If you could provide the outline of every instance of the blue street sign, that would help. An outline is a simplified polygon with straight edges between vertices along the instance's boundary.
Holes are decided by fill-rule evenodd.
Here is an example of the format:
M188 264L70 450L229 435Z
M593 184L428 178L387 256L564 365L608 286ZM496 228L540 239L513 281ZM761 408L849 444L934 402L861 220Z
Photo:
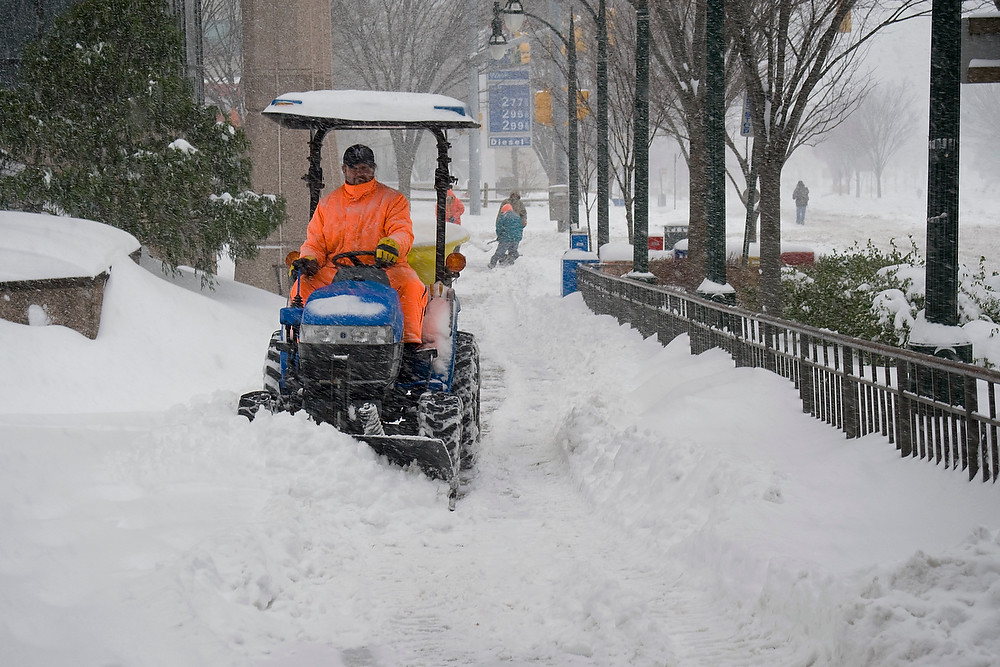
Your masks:
M741 128L740 135L746 137L753 137L753 130L752 117L749 97L745 96L743 111L741 122Z

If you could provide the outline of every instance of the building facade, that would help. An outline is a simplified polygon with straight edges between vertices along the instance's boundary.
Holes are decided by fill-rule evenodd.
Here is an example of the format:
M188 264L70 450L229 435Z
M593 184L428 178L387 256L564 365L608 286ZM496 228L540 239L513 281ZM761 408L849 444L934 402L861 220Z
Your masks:
M56 16L57 16L80 0L11 0L0 4L0 87L9 88L15 84L20 67L23 50L29 43L38 39L50 28Z
M236 280L280 294L288 294L287 269L283 260L287 253L300 247L304 239L310 215L308 189L303 177L308 167L308 132L288 130L262 116L261 112L276 97L285 93L332 88L332 55L330 6L326 0L299 0L280 4L272 0L244 0L242 12L243 56L242 82L246 104L245 128L252 143L253 187L258 192L284 195L287 202L288 221L259 247L260 253L255 260L237 263L235 275ZM337 143L332 133L325 139L323 151L326 190L336 187L342 180Z

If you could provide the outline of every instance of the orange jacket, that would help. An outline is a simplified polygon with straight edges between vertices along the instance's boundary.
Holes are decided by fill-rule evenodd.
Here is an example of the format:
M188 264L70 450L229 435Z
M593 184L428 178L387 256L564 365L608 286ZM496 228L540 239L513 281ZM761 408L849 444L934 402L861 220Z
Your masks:
M414 240L408 202L402 193L379 182L372 180L365 184L355 185L345 184L333 191L319 203L308 226L306 239L300 249L300 256L312 256L316 258L323 274L330 256L347 251L374 251L380 239L386 236L394 238L400 244L400 256L398 264L405 265L407 254L411 248ZM364 263L374 263L374 257L363 257Z
M299 294L304 301L316 289L331 283L337 271L337 266L327 260L335 254L352 251L374 251L380 239L386 236L394 238L400 245L400 257L397 263L385 271L391 285L399 294L404 318L404 342L421 343L423 313L428 298L427 289L405 259L414 241L408 201L400 192L374 180L358 185L345 184L332 192L319 203L307 229L307 237L300 249L301 256L314 256L320 264L320 271L313 277L303 277L298 285L292 287L290 297ZM370 264L374 263L374 257L360 257L360 261Z
M461 225L461 217L465 210L464 205L450 188L447 193L446 204L446 221Z

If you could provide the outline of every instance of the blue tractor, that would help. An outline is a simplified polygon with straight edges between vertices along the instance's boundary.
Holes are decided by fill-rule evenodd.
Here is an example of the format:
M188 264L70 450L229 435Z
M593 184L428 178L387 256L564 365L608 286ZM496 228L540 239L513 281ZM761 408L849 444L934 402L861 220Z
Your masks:
M403 466L416 465L427 475L449 482L449 505L454 509L462 469L471 467L478 448L480 429L480 368L478 347L474 336L457 328L460 303L451 284L466 264L456 246L469 235L460 228L445 221L445 199L453 181L449 169L447 129L478 127L465 104L453 98L432 94L329 90L287 94L275 99L263 113L288 128L310 130L309 184L312 213L318 205L322 183L320 152L324 136L331 130L424 128L436 138L438 151L435 185L437 206L433 246L415 247L407 259L430 288L420 347L412 350L402 343L403 317L399 299L381 268L358 260L374 251L349 252L326 258L340 265L334 283L314 291L304 303L297 298L279 313L280 328L272 335L265 361L263 390L247 393L240 398L239 413L252 420L259 410L305 412L316 422L326 423L365 442L390 461Z

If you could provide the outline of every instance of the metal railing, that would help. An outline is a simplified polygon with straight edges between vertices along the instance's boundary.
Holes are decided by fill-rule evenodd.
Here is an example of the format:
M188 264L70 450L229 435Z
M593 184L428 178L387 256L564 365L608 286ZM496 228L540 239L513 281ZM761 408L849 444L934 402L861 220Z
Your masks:
M1000 374L991 370L845 336L722 305L669 287L655 286L602 273L599 268L579 266L576 284L589 308L595 313L611 315L665 344L680 335L688 333L692 355L716 347L729 351L737 366L764 368L791 380L799 391L803 411L843 431L849 439L879 433L893 443L902 456L926 459L947 468L966 470L970 480L996 481L1000 470L1000 423L998 419Z

